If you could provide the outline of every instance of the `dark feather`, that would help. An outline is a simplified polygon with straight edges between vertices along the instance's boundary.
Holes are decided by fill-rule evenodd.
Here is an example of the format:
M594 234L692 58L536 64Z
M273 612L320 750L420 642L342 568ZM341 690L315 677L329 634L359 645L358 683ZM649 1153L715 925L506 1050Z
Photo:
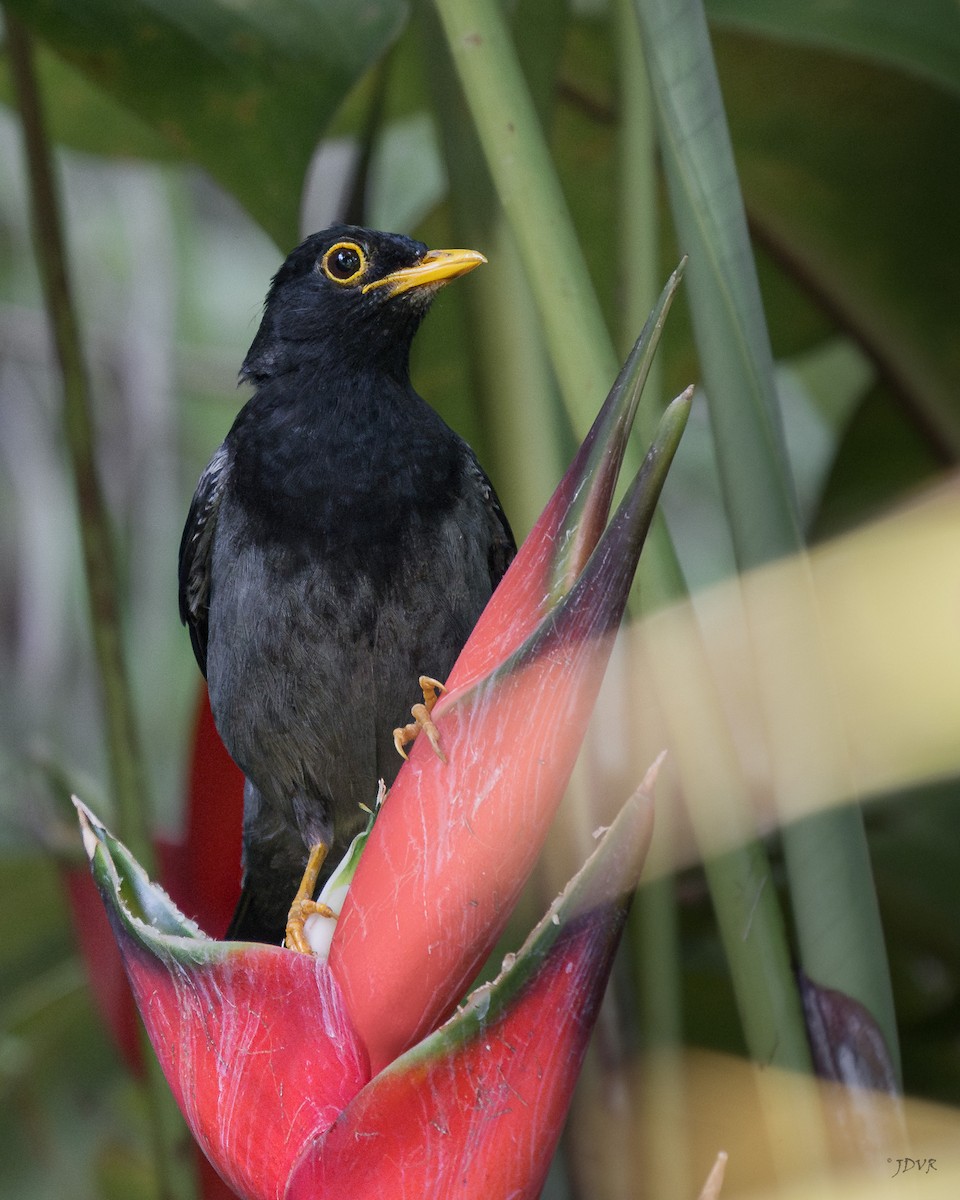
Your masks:
M420 673L445 678L487 600L515 553L514 538L489 480L469 448L416 393L409 382L408 349L436 287L364 287L420 262L427 248L404 238L342 226L313 236L289 256L271 284L262 322L241 373L257 388L199 481L183 535L180 557L180 610L208 683L213 714L224 743L247 777L244 816L244 893L230 932L237 937L278 941L311 843L329 844L331 869L366 820L362 805L373 805L380 778L390 785L400 766L391 731L408 720ZM339 283L323 270L333 247L353 246L364 270L355 282Z
M179 608L181 621L188 627L195 656L202 672L206 677L209 603L211 575L211 554L218 513L229 471L230 455L227 446L222 444L200 477L188 514L181 540L179 556Z

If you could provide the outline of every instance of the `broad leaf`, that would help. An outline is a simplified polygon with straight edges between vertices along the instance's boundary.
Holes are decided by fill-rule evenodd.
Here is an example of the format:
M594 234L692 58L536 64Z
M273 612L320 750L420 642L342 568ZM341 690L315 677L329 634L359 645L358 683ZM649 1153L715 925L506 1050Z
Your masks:
M918 3L904 3L900 0L792 0L706 0L707 14L713 21L779 39L876 60L928 79L948 90L960 92L960 11L955 0L924 0Z
M296 242L303 179L317 141L351 86L397 35L407 10L403 0L366 0L361 6L346 0L260 0L254 5L221 0L12 0L10 7L32 31L74 67L160 132L179 154L205 167L239 199L284 249Z

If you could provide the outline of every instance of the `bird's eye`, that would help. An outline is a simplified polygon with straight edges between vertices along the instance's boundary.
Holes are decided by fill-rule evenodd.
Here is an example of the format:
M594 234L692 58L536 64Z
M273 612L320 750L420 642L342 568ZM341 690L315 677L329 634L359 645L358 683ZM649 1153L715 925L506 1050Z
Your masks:
M326 251L320 263L323 273L332 281L339 284L349 284L355 282L365 273L367 264L366 258L360 246L351 242L342 242L336 244Z

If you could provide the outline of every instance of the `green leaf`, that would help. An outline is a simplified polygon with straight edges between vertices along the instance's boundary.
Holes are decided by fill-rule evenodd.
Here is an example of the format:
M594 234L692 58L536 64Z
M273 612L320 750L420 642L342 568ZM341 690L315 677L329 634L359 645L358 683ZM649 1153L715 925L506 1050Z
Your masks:
M798 549L800 539L775 392L773 361L724 108L705 22L698 5L689 5L680 21L668 0L635 0L657 108L663 158L677 234L683 253L689 255L689 299L727 508L739 566L744 570Z
M45 102L48 134L54 142L86 153L161 160L175 158L175 151L160 133L94 83L90 77L72 67L42 44L36 47L35 64ZM0 99L13 107L14 100L8 65L4 57L0 74Z
M346 0L262 0L250 6L215 0L12 0L10 8L41 41L163 135L179 154L205 167L239 199L283 248L296 241L301 192L305 172L318 139L351 86L397 35L405 16L404 0L368 0L361 6Z
M717 459L738 565L743 572L801 548L799 517L776 397L772 356L723 101L703 9L696 1L678 10L666 0L635 0L658 113L664 166L678 235L688 255L691 310L716 445ZM896 1028L886 957L860 810L852 806L815 815L786 827L783 836L802 966L820 984L851 995L869 1009L883 1032L893 1063L898 1064ZM790 613L772 630L754 618L748 598L745 607L758 674L760 701L767 707L777 687L797 688L797 708L822 759L846 789L849 767L838 712L829 710L812 690L804 696L802 675L774 682L765 667L775 640L789 642L797 635ZM779 764L774 786L780 804L807 787L805 754L794 727L767 722L767 737ZM816 601L799 573L796 615L807 612ZM810 645L823 678L830 676L823 646Z
M934 82L949 91L960 92L960 10L954 0L925 0L921 3L905 3L901 0L795 0L789 4L779 0L706 0L707 13L712 21L784 40L860 56L890 64Z
M812 536L819 540L850 530L868 518L888 511L893 497L913 495L936 474L939 464L929 444L905 414L898 398L885 387L873 387L846 430L820 499Z
M947 251L955 236L960 159L951 149L960 137L960 104L927 85L869 63L733 34L717 38L717 58L748 212L769 251L818 297L874 361L915 425L945 459L960 453L960 343L955 335L955 315L960 297L960 259Z

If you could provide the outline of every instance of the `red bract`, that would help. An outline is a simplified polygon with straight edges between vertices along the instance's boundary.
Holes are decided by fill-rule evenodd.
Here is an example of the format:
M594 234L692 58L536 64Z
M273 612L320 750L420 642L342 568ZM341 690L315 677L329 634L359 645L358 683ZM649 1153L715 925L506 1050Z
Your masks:
M286 1200L346 1200L480 1198L538 1196L546 1174L603 993L632 892L646 852L652 826L652 771L641 790L627 803L593 855L493 984L480 988L446 1025L381 1072L351 1103L327 1134L307 1148L290 1182Z
M167 960L147 947L139 954L130 946L125 957L137 1004L150 1022L150 1034L161 1065L197 1142L240 1196L282 1196L282 1185L307 1140L330 1125L370 1076L366 1056L350 1025L335 980L326 964L272 947L246 948L217 955L204 952L190 969L181 955Z
M331 963L342 982L351 1016L368 1049L375 1070L391 1061L442 1020L493 946L538 855L569 778L595 699L657 498L690 408L686 394L669 407L641 470L575 584L512 654L483 679L461 687L459 663L451 675L449 693L433 711L447 760L442 763L422 738L399 775L356 872L331 948ZM546 540L562 548L565 528L551 530ZM491 625L483 621L468 643L464 656ZM539 525L532 536L545 537Z
M536 1197L549 1165L603 991L652 827L652 772L601 840L592 857L494 982L479 989L443 1027L371 1080L362 1045L351 1027L332 970L319 959L276 948L209 941L154 886L123 847L79 805L87 849L150 1037L191 1130L217 1170L243 1200L362 1200L377 1197L488 1200L492 1196Z
M326 962L277 947L212 941L178 911L165 893L152 884L130 853L79 805L85 843L140 1012L162 1067L193 1134L221 1175L240 1196L254 1200L279 1200L293 1164L307 1142L330 1124L369 1078L368 1058L347 1017L337 983Z
M447 762L441 765L423 738L396 780L376 838L367 847L343 911L331 951L331 962L343 981L350 1011L377 1070L408 1048L446 1015L494 944L539 853L576 758L659 493L689 413L689 391L670 406L640 472L609 528L602 533L640 394L683 268L674 273L577 455L478 622L447 682L448 690L434 710Z
M446 762L421 738L387 798L362 853L334 935L328 963L279 948L210 942L149 881L127 851L83 811L85 842L147 1029L191 1129L222 1176L248 1200L390 1196L532 1197L538 1192L559 1132L649 835L649 806L641 796L628 803L587 864L501 976L440 1026L504 924L546 834L579 747L657 498L690 408L686 393L667 410L653 445L614 519L600 537L638 393L672 283L577 459L498 590L448 681L450 690L435 710Z
M464 688L489 673L515 651L559 597L573 585L604 530L637 407L664 324L687 262L685 257L665 286L632 351L577 454L481 616L450 677L448 687Z
M201 689L194 728L194 744L189 759L189 767L186 828L182 844L178 846L179 890L168 887L173 899L213 936L220 937L226 930L240 894L240 864L244 781L242 772L233 762L216 729L205 684ZM209 852L212 845L218 846L218 854Z

